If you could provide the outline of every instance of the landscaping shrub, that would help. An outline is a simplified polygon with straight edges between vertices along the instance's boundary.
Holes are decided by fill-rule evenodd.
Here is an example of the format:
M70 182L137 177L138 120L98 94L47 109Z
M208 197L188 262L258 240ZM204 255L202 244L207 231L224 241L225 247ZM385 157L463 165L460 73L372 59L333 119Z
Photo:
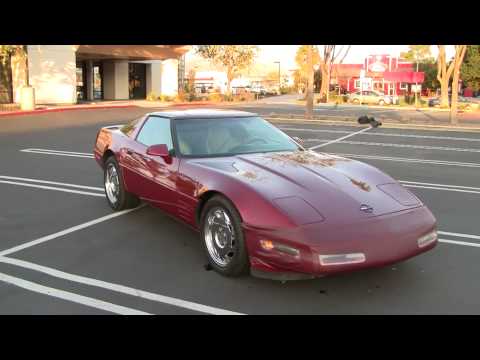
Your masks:
M185 91L181 90L181 92L180 90L176 96L175 95L174 101L177 102L185 102L187 98L186 93L185 95Z
M220 93L216 92L208 95L208 100L214 102L219 102L224 101L224 96Z
M255 94L246 92L239 94L234 96L234 101L251 101L255 100Z
M147 101L157 101L159 99L159 95L155 92L153 91L149 93L146 98Z

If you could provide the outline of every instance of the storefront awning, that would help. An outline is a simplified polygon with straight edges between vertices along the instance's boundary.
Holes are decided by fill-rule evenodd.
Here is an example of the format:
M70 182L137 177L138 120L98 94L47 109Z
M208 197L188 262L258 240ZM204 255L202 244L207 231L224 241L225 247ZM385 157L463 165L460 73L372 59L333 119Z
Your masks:
M77 55L77 59L112 59L135 60L141 61L152 60L162 60L170 58L174 58L175 59L186 53L191 47L186 45L75 45Z
M420 84L424 82L424 72L384 72L383 76L385 81L390 81L408 83L418 83Z

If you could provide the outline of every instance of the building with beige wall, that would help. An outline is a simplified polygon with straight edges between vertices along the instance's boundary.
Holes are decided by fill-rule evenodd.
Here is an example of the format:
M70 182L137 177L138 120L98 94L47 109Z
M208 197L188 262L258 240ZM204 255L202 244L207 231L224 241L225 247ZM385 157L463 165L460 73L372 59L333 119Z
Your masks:
M178 59L189 50L190 46L176 45L28 45L28 71L29 83L35 90L36 104L70 104L85 101L112 100L145 99L149 93L153 92L159 95L176 95L178 91ZM10 78L13 102L20 103L21 89L26 83L26 64L25 57L21 55L16 55L11 57L11 74Z

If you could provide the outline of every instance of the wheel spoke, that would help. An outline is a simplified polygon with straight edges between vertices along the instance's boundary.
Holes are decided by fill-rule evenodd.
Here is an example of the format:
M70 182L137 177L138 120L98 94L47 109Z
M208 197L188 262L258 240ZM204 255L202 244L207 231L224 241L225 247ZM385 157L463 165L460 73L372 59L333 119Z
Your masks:
M207 249L212 260L218 265L224 267L228 265L234 256L235 233L230 219L226 211L220 208L214 208L209 211L206 217L205 227L204 232Z

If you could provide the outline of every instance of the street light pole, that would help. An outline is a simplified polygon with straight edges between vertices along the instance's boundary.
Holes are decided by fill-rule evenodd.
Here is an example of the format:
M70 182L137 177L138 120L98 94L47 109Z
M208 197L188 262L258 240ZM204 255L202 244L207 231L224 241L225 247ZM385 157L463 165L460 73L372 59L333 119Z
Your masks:
M280 61L275 61L277 62L273 62L278 64L278 90L280 96L281 94L281 78L280 65Z
M418 84L416 80L415 85L415 107L418 108ZM415 78L417 81L418 68L419 64L417 59L416 65L416 69L417 75L416 73Z

